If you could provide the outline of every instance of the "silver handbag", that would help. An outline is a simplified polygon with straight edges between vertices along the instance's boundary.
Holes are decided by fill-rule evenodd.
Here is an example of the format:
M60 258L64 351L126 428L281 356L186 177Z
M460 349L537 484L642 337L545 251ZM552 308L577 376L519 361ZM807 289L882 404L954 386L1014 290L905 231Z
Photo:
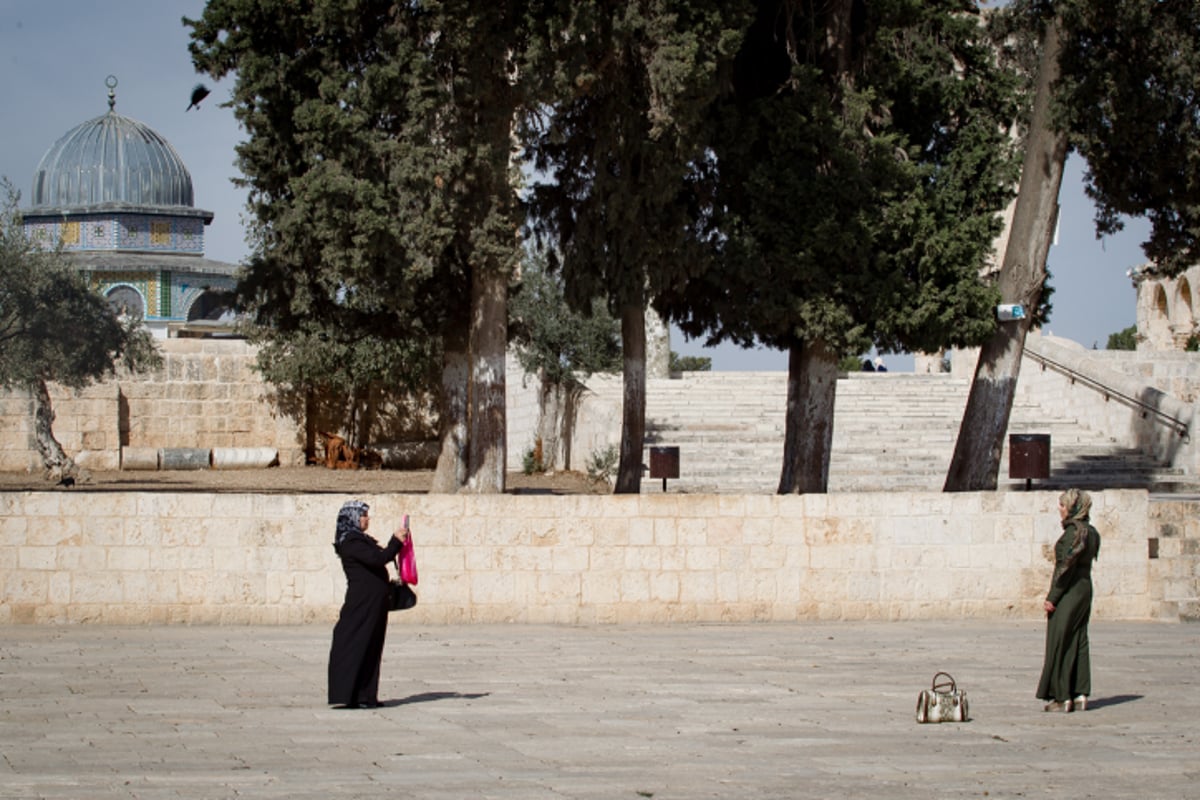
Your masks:
M968 703L966 692L958 689L952 676L944 672L937 672L934 677L930 689L922 691L917 698L916 719L918 723L962 722L969 720Z

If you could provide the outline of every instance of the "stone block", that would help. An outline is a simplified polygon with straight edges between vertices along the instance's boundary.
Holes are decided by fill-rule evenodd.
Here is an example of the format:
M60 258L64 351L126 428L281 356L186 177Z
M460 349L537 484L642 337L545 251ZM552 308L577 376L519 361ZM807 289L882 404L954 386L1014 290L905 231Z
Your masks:
M626 521L622 521L621 527L625 535L606 538L606 543L613 545L627 545L639 547L656 544L656 529L660 523L673 529L673 521L667 520L640 518L636 518ZM667 536L673 536L673 531Z
M681 602L702 604L715 602L717 598L716 593L716 581L713 573L691 572L686 572L679 575L680 584L679 597Z
M596 606L608 604L614 604L620 601L619 583L616 578L617 572L598 572L594 571L581 575L581 602L587 606Z
M150 553L145 547L114 547L107 550L107 569L119 572L129 572L144 571L150 568Z
M122 598L122 591L118 576L106 570L105 572L95 571L74 573L72 576L71 603L86 606L119 603Z
M54 546L22 546L17 548L16 568L20 574L42 571L51 571L55 569L58 549Z
M516 571L543 572L551 570L552 561L552 553L549 548L541 547L516 546L498 549L498 560L501 569Z
M759 544L750 542L747 549L747 566L756 571L775 571L784 569L788 563L788 550L787 546L767 543Z
M662 569L661 549L653 546L645 547L630 547L625 549L623 573L654 573Z
M686 566L689 571L710 571L718 569L721 565L721 549L717 547L689 547L686 552Z
M508 604L512 602L515 591L515 579L513 575L493 572L483 572L469 576L471 602L481 604Z
M56 548L56 556L55 569L62 574L69 575L79 571L106 571L108 564L108 547L88 544L84 545Z

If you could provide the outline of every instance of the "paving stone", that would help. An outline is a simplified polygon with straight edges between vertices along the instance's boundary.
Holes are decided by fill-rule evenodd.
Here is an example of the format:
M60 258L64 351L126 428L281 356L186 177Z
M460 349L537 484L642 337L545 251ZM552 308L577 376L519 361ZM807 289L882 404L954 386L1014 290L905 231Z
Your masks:
M495 798L499 800L761 798L1189 798L1197 796L1200 625L1102 621L1091 626L1095 693L1087 713L1043 714L1033 692L1040 668L1043 628L1028 621L890 623L636 626L454 626L392 629L384 659L381 710L333 710L324 704L328 628L7 626L0 646L0 798L353 798L398 795L419 798ZM973 719L965 724L919 725L913 720L916 697L938 670L949 670L969 694Z

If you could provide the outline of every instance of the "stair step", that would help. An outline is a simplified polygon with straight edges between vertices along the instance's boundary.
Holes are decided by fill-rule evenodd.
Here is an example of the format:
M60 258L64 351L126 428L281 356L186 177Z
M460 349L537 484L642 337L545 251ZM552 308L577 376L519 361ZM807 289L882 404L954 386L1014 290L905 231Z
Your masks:
M679 447L681 478L668 480L668 491L776 492L786 424L787 374L771 373L686 373L678 379L652 379L647 382L646 446ZM904 489L940 491L949 465L970 386L969 379L940 375L883 374L875 375L851 373L837 380L829 486L831 491ZM1069 414L1053 415L1029 399L1014 403L1008 432L1049 434L1051 477L1035 485L1168 486L1187 483L1188 476L1180 469L1165 468L1134 448L1122 446L1110 435ZM600 377L589 388L619 406L622 396L621 379ZM1026 481L1007 478L1008 443L1005 439L1000 480L1001 488L1024 488ZM643 491L662 491L662 479L643 477Z

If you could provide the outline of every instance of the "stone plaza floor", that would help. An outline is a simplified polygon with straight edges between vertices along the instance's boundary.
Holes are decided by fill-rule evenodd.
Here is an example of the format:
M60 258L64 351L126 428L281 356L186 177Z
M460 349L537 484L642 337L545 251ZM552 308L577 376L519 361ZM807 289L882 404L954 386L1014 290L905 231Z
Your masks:
M422 798L666 800L676 798L1200 798L1200 625L1095 621L1091 629L1094 685L1091 707L1085 713L1044 714L1034 694L1041 663L1044 626L1036 621L989 621L557 627L516 625L416 627L393 615L383 662L382 709L331 709L324 702L330 627L4 627L0 639L0 798ZM949 671L968 694L972 719L962 724L918 725L913 718L917 696L938 670Z

